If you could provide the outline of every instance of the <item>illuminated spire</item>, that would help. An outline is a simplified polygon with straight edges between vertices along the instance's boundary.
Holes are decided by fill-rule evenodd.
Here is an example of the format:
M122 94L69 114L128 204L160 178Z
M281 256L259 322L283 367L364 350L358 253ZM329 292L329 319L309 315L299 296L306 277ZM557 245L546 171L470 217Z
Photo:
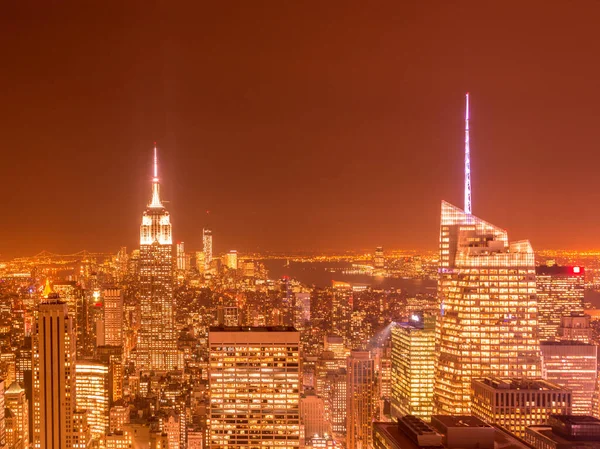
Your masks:
M467 91L466 96L465 126L465 181L464 192L464 212L469 215L472 213L471 192L471 180L470 157L469 134L469 94Z
M158 166L157 151L156 142L154 142L154 158L153 169L152 192L152 198L149 207L154 208L162 208L163 206L160 200L159 190L160 190L158 174Z
M53 293L53 289L50 283L49 277L48 279L47 277L44 289L42 295L43 298L49 298L49 295Z

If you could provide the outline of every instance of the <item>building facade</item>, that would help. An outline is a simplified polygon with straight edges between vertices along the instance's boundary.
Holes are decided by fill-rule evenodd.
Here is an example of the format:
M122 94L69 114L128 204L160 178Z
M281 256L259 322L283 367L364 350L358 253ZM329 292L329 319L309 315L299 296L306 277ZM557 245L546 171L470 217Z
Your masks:
M538 324L540 341L552 340L556 338L562 317L575 313L583 313L583 306L585 282L585 271L583 267L573 266L544 265L536 267L536 276L538 303Z
M595 392L597 377L597 365L598 361L597 354L598 347L592 344L575 341L549 341L541 343L542 374L544 379L568 389L572 392L572 414L577 415L592 415L592 398Z
M143 215L140 230L140 246L139 275L141 306L141 320L136 350L137 364L138 370L151 371L168 371L178 368L177 342L174 324L174 309L173 286L174 274L172 228L169 212L165 208L160 198L160 188L155 147L154 174L152 182L152 195L151 200Z
M527 427L545 423L552 414L571 414L572 397L569 390L558 385L541 379L515 379L485 378L473 380L473 390L472 407L473 415L488 423L499 425L515 435L522 438Z
M100 448L104 447L104 437L109 431L109 364L100 362L83 360L76 361L76 405L78 410L87 410L87 421L92 439L97 443Z
M112 346L123 346L123 297L120 289L116 288L109 288L103 290L104 326L104 338L103 345Z
M210 395L208 447L214 449L222 448L237 449L255 447L300 448L300 375L299 332L290 327L211 327L209 333L209 389Z
M75 363L76 343L72 320L68 313L67 304L59 299L57 293L49 293L47 298L39 305L38 318L33 335L34 345L32 366L33 370L33 443L35 449L73 448L75 443L74 419L75 403Z
M346 391L347 395L346 438L348 448L367 449L372 446L373 438L374 400L374 395L376 391L375 378L374 361L371 357L369 352L363 351L353 351L347 360L347 382Z
M433 390L435 361L436 357L435 348L435 316L423 316L415 315L413 320L409 322L396 324L392 329L391 405L392 416L399 418L406 415L412 415L428 421L433 413Z
M517 377L540 377L539 345L537 334L537 307L534 251L528 241L509 243L506 231L484 221L446 202L442 202L438 291L440 309L436 329L436 350L438 355L434 385L434 408L437 414L470 414L471 380L488 376Z

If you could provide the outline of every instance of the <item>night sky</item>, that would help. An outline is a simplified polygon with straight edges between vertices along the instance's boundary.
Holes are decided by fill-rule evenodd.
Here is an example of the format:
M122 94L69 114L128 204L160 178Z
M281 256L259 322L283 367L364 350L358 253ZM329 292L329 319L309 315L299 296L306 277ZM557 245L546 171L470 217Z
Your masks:
M275 1L203 2L4 2L0 16L1 64L0 258L34 254L44 249L56 252L133 250L138 244L141 216L150 195L152 141L158 142L163 197L172 215L174 238L191 250L200 249L202 227L208 223L214 230L216 251L355 250L375 247L435 249L438 241L440 200L445 199L462 207L463 120L465 91L471 92L473 214L509 230L510 240L530 238L535 248L600 248L600 37L600 3L595 1L557 2L355 1Z

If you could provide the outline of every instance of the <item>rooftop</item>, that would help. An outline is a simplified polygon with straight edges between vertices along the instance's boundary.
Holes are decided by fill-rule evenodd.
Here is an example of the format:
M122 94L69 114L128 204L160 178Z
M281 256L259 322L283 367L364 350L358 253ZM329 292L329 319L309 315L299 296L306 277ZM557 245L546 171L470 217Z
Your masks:
M210 326L210 332L298 332L294 327L290 326L269 326L259 327L237 326L226 326Z
M472 381L474 386L478 384L483 385L502 390L525 390L548 391L565 391L565 389L557 384L545 380L540 378L509 378L487 377L489 378L476 379Z
M445 427L492 427L480 419L474 416L468 415L433 415L432 420L434 418Z

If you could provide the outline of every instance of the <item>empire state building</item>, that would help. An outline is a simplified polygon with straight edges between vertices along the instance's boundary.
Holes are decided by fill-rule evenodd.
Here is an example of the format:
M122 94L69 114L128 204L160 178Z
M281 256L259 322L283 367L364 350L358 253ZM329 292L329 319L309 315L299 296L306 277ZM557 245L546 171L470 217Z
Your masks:
M178 360L176 336L174 324L173 274L173 260L172 227L169 213L165 208L160 199L160 187L158 174L157 151L154 147L154 170L152 182L152 195L151 200L143 214L140 230L140 260L139 265L141 312L141 323L138 335L137 350L137 369L145 371L166 371L178 368Z

